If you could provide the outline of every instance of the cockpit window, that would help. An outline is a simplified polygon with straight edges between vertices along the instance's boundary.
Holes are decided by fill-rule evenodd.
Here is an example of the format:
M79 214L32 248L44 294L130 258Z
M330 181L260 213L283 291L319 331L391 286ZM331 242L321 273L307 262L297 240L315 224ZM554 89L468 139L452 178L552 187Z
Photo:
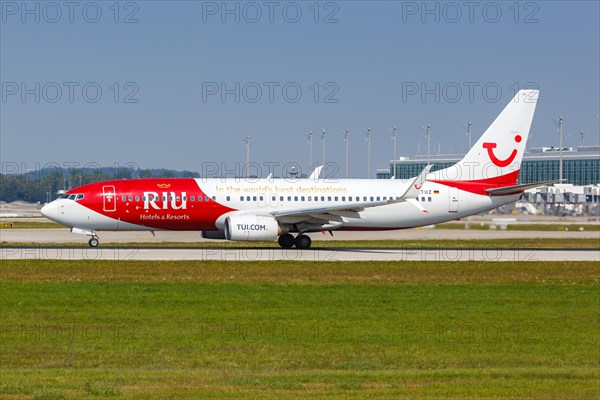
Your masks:
M59 199L64 199L73 200L75 201L80 200L84 198L84 194L65 194L67 193L60 195Z

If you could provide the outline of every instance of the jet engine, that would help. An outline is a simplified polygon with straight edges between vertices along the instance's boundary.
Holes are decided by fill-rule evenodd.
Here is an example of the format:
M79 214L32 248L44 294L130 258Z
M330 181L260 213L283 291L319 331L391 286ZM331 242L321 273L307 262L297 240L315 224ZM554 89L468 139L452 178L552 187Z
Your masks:
M262 216L250 214L230 215L225 220L224 228L225 238L232 241L275 241L281 232L279 225L275 218L268 216Z

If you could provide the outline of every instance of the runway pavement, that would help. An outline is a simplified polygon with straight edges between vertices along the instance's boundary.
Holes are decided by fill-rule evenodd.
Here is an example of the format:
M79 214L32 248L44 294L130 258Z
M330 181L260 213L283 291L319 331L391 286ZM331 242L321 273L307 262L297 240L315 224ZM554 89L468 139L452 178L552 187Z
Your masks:
M101 246L96 249L85 247L50 248L46 244L87 243L88 236L75 234L64 228L43 228L39 229L0 229L0 241L7 243L28 243L26 248L0 248L0 259L50 259L73 260L96 259L105 260L267 260L331 261L374 260L399 261L403 260L452 261L476 260L481 261L515 261L524 260L551 261L557 260L584 261L600 261L600 250L520 249L462 249L434 248L412 249L378 249L360 248L340 249L336 248L326 249L321 248L327 243L322 243L319 249L304 250L290 249L246 247L200 248L153 248L149 247L135 248L129 247L128 243L146 243L146 247L152 243L173 242L189 243L193 242L204 243L220 241L202 239L199 232L157 232L155 237L148 232L100 232ZM578 231L548 231L466 230L420 229L372 232L335 232L333 236L317 233L310 236L317 241L340 240L418 240L551 238L600 238L600 232Z
M361 249L357 248L347 249L314 249L306 250L270 248L211 248L201 249L179 248L170 249L164 248L100 247L99 248L71 247L55 248L41 247L14 248L0 248L0 260L29 259L58 260L209 260L236 261L260 261L279 260L323 262L344 261L509 261L600 261L600 251L594 250L526 249L459 249L437 248L409 249Z
M315 233L310 235L313 240L448 240L452 239L459 240L484 239L547 238L600 238L600 232L584 231L528 231L492 230L440 229L414 228L402 230L363 232L334 232L333 236L327 234ZM86 236L72 233L66 228L40 228L38 229L0 229L0 241L11 243L85 243L89 240ZM153 243L170 242L203 243L216 241L201 238L200 232L157 231L154 236L149 232L98 232L101 243Z

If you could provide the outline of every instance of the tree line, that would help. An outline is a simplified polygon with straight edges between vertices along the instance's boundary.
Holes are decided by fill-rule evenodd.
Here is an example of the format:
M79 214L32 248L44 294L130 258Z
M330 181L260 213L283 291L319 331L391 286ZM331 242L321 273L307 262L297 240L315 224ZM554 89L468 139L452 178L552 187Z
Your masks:
M32 171L20 174L0 174L0 200L5 202L22 201L37 203L44 203L57 197L57 193L61 190L68 190L72 188L91 183L110 180L145 178L167 178L184 177L199 178L199 173L191 171L181 171L162 169L137 169L121 167L116 168L109 167L94 169L77 169L55 168L44 170Z

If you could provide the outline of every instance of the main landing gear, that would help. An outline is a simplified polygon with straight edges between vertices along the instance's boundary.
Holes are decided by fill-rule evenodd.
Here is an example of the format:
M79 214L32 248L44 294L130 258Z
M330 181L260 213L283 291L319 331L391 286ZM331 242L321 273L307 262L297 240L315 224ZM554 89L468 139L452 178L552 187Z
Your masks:
M294 245L299 249L309 249L311 245L312 241L310 237L306 235L302 234L298 235L295 239L293 235L289 234L284 234L279 237L278 242L281 247L285 249L291 249Z

